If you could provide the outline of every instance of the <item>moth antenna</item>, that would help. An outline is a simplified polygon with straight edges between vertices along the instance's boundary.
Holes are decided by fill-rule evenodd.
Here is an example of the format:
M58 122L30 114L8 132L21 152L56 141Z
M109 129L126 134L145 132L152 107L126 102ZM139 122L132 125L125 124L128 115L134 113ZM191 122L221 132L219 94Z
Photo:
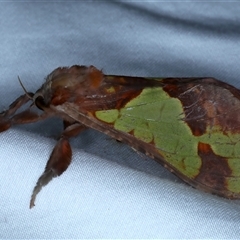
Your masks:
M20 79L19 75L18 78L19 82L25 93L28 97L30 99L34 98L28 93L21 80Z

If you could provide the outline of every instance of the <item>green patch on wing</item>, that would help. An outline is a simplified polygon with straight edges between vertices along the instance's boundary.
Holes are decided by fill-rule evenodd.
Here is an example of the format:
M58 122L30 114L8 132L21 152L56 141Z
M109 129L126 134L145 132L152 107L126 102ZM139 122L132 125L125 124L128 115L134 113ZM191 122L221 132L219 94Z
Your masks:
M119 113L120 112L116 109L112 109L108 110L96 111L95 115L96 115L97 118L104 121L108 123L112 123L116 121L118 117Z
M101 111L96 112L96 117L102 121L114 123L114 128L120 131L127 132L133 131L134 137L147 143L153 142L160 153L167 161L185 175L191 178L195 177L198 173L199 169L201 165L201 161L197 154L197 141L193 142L191 131L185 122L181 120L184 116L181 103L178 99L170 98L168 94L161 89L163 88L150 88L144 89L140 95L128 103L116 114L113 110Z
M181 102L176 98L172 98L159 86L154 88L145 88L140 95L129 102L123 108L118 111L117 109L96 112L97 118L102 121L113 124L114 128L120 131L127 132L132 132L136 138L145 142L155 144L155 146L167 162L187 177L192 179L198 175L202 164L199 156L197 147L199 142L210 144L214 153L228 159L229 166L232 170L232 176L225 176L228 181L229 190L236 192L240 192L240 182L239 178L233 178L240 175L240 163L239 159L240 153L240 135L225 134L217 127L209 127L204 135L200 136L194 136L191 131L187 123L183 120L185 116Z

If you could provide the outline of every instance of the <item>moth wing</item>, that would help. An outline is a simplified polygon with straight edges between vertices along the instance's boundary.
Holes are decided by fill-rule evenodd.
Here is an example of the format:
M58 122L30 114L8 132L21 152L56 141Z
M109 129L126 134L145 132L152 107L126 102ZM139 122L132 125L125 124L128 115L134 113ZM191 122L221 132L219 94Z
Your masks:
M105 106L103 110L98 110L101 104L101 100L97 102L98 107L96 111L92 105L90 110L83 109L74 103L66 102L61 107L67 115L89 127L102 132L112 137L128 144L135 149L147 154L159 162L186 182L195 187L203 190L230 198L240 198L240 151L236 153L236 149L232 143L232 139L226 136L221 130L214 132L208 132L198 135L194 135L193 128L187 120L186 104L178 97L173 97L161 86L146 86L139 91L139 87L133 98L129 97L122 107L106 107L106 103L102 102ZM185 83L186 87L183 93L188 94L187 91L195 86L205 86L208 91L209 86L200 81L193 84ZM194 118L209 122L212 118L202 118L201 113L195 112ZM208 96L204 100L196 102L194 109L207 100ZM195 99L202 98L198 90L195 93ZM223 92L228 90L220 84L220 90ZM235 136L235 143L240 139L240 135ZM124 89L127 90L127 82ZM225 149L221 153L221 148Z

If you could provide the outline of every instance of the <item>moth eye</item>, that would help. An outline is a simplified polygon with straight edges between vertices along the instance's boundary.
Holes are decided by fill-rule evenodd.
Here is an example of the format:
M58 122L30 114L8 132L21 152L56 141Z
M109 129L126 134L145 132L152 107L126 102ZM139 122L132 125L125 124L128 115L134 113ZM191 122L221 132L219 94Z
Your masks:
M35 102L34 102L37 107L42 110L44 110L44 109L46 106L46 104L44 100L43 96L38 96L35 100Z

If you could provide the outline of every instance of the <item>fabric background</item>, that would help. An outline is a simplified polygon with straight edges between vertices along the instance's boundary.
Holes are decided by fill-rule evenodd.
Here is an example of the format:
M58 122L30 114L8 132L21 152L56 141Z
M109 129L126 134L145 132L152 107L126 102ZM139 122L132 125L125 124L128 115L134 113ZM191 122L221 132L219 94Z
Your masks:
M73 158L72 164L62 176L54 180L38 195L35 208L29 210L29 202L32 190L38 178L43 171L49 155L61 131L61 121L54 119L42 122L14 127L0 135L0 238L166 238L238 238L240 233L240 202L225 199L193 189L178 179L152 160L135 152L129 147L93 130L89 130L72 140ZM240 4L236 2L146 2L51 2L0 2L0 109L6 109L11 102L24 92L16 79L18 74L28 91L35 92L41 85L48 74L58 66L85 65L93 65L109 74L154 77L204 77L211 76L240 87Z

